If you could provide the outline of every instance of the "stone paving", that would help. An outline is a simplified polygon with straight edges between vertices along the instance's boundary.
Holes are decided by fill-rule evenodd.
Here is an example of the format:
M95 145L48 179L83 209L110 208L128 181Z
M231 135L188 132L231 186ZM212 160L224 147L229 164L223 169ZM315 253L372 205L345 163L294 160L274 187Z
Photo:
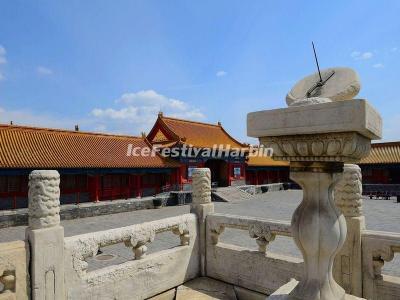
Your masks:
M216 202L215 207L216 212L238 215L242 215L266 218L278 220L290 220L292 213L299 203L302 195L302 191L282 191L256 195L250 200L236 200L228 203ZM70 236L89 232L121 227L144 222L179 215L189 212L189 205L184 206L166 207L159 209L144 210L72 220L66 220L61 222L65 229L65 235ZM393 200L376 200L364 199L364 214L366 218L367 229L386 231L400 232L400 205ZM89 270L97 269L107 265L120 263L132 259L133 255L131 249L126 247L122 243L102 248L103 254L111 254L111 256L98 256L89 260ZM222 236L220 241L254 249L258 248L255 240L250 238L247 232L234 229L226 229ZM292 256L302 257L292 239L284 237L278 237L269 247L270 251ZM149 253L179 245L179 237L168 232L156 235L155 241L148 246ZM24 239L24 226L0 229L0 242ZM392 275L400 276L400 256L398 253L393 261L384 265L383 273ZM100 260L103 259L112 258L111 260Z

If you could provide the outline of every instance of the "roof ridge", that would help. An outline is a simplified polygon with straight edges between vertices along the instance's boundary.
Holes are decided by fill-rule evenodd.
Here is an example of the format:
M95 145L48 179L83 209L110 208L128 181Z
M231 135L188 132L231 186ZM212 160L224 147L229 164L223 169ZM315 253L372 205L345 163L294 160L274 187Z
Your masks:
M18 129L30 131L34 131L34 130L51 132L66 133L73 134L88 135L99 136L114 137L127 138L142 139L142 137L138 136L107 133L94 132L84 131L79 131L64 129L55 128L43 127L32 126L22 125L17 125L1 124L0 122L0 131L2 128L7 129Z
M199 121L189 120L178 118L162 116L159 117L162 119L168 119L178 121L189 123L193 123L202 125L206 125L216 127L222 127L222 125L209 123Z
M392 141L390 142L383 142L371 143L371 146L374 147L382 147L387 146L400 145L400 141Z

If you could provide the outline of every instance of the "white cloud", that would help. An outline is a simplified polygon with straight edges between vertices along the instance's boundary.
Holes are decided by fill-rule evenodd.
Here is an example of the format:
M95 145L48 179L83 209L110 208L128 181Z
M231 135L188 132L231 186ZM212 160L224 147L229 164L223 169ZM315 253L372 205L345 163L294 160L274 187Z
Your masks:
M95 108L91 111L91 115L95 120L112 131L127 132L137 134L142 131L149 130L153 124L157 116L158 112L162 111L165 115L173 117L200 120L205 118L204 114L198 109L181 100L170 98L164 95L160 94L153 90L145 90L134 93L125 93L119 98L115 100L117 107L103 108Z
M2 73L1 71L0 74L0 81L4 80L5 78L3 74Z
M384 64L380 63L377 63L373 65L373 68L384 68Z
M367 60L372 58L373 57L373 53L371 52L364 52L354 51L351 53L351 57L355 59L356 60Z
M59 128L73 130L75 124L79 124L80 130L85 131L108 132L119 134L138 135L142 132L149 132L155 121L160 110L167 116L196 120L201 120L205 118L204 114L198 109L184 101L166 97L152 90L135 93L124 94L117 100L114 106L107 108L95 108L85 116L78 119L66 118L59 115L40 114L30 110L10 110L0 107L0 123L7 123L12 121L17 125L26 125L42 127Z
M216 75L218 77L222 77L227 75L227 72L222 70L221 70L217 72Z
M37 73L40 75L45 75L43 76L52 75L53 73L53 72L50 68L42 66L38 66L37 69Z

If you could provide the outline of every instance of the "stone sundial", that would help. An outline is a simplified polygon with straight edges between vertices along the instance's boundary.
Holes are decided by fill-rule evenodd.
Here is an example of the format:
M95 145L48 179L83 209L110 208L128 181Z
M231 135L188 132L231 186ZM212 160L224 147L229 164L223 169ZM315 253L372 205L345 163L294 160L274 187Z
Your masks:
M311 101L316 98L330 99L332 101L324 101L326 102L347 100L351 100L357 95L360 90L361 85L357 74L353 69L342 67L336 67L334 68L329 68L321 70L321 77L326 80L324 84L319 86L320 81L318 72L305 77L296 83L286 96L286 101L289 106L301 105L303 99L310 99ZM323 103L320 101L316 103Z
M289 106L296 106L310 104L322 103L336 101L349 100L354 98L360 90L361 86L358 74L350 68L342 67L329 68L321 70L320 71L319 64L314 45L313 43L314 55L318 71L315 73L305 77L296 83L286 96L286 101Z
M382 121L377 111L365 99L353 99L361 89L357 73L349 68L329 68L321 71L315 54L318 72L301 79L286 96L286 102L290 107L249 113L247 117L247 130L248 136L259 138L261 144L273 150L272 159L290 162L290 178L303 188L303 200L293 214L291 225L293 237L304 258L304 273L301 280L293 286L285 285L287 293L278 299L293 300L344 300L349 298L334 279L332 273L333 259L343 245L346 238L346 221L335 205L333 191L343 171L344 162L356 162L369 153L371 140L380 139L382 134Z

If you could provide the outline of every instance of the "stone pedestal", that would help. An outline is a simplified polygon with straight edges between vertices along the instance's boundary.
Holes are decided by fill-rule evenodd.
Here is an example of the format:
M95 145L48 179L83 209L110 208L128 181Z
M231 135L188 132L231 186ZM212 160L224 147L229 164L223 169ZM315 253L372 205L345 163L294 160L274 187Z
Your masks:
M190 208L190 212L196 214L198 218L199 230L199 242L201 270L201 276L206 276L206 224L205 220L207 215L214 212L214 205L211 201L211 176L210 169L206 168L197 168L193 170L192 177L192 185L193 189L192 194L192 202Z
M379 114L364 100L348 100L344 101L320 103L274 110L250 113L247 120L249 136L258 137L264 146L273 150L273 159L286 161L290 161L290 177L303 188L303 200L294 213L292 219L292 229L293 237L304 258L304 272L302 280L292 288L282 299L310 300L342 300L346 298L345 290L335 281L332 270L335 256L340 250L346 240L346 221L341 211L336 208L333 193L335 186L341 177L344 162L355 161L369 154L371 139L379 139L381 135L382 124Z
M38 170L31 172L29 178L29 225L26 231L26 237L29 242L31 251L31 269L32 299L65 299L64 286L64 229L60 225L60 218L59 214L60 208L59 198L60 194L59 185L60 179L57 171L49 170Z

